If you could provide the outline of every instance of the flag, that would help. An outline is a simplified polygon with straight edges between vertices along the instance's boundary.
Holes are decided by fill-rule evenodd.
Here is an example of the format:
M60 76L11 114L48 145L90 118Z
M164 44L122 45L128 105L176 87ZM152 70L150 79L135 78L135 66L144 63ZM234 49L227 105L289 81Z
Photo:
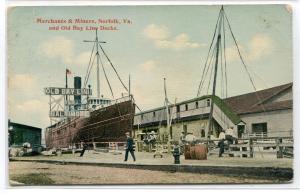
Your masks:
M67 75L72 73L71 72L69 69L68 69L66 69L66 73Z

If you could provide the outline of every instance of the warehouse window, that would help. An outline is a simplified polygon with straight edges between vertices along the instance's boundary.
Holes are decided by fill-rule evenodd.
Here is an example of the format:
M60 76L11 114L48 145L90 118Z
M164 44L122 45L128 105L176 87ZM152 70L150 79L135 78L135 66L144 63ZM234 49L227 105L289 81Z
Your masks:
M156 116L156 112L154 110L153 115L154 118Z
M199 108L198 101L196 101L195 104L196 109L198 109Z
M183 131L186 136L187 134L187 125L185 125L187 124L183 125Z
M207 106L210 106L210 99L207 99Z
M205 137L205 130L203 128L201 131L201 137Z
M185 104L185 109L187 112L188 108L188 104Z
M242 138L242 136L245 130L245 125L239 125L237 126L238 130L238 138Z
M177 105L176 107L176 111L179 112L180 112L180 105Z
M253 123L252 126L252 133L258 136L267 136L267 123L265 122L263 123Z

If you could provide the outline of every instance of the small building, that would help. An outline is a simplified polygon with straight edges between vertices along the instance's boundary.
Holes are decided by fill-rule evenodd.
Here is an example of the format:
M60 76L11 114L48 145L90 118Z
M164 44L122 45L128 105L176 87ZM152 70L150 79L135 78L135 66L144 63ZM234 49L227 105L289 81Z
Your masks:
M8 122L9 146L21 146L25 143L27 142L30 143L31 146L40 146L41 144L41 137L42 129L40 128L35 127L17 123L12 122L9 120Z
M168 111L170 116L171 124L169 132L167 128L167 120L166 107L161 107L141 112L136 114L134 120L134 136L137 137L153 131L158 134L158 139L162 142L168 141L168 137L175 141L179 140L181 133L191 133L199 139L208 137L208 130L209 116L212 103L214 104L212 124L213 131L210 133L217 138L221 130L232 126L236 137L245 137L251 135L258 135L272 137L278 136L283 137L292 136L292 83L287 84L255 92L232 97L225 99L221 99L216 96L204 96L177 103L168 107Z
M257 136L278 137L293 137L293 100L292 83L289 83L275 87L274 87L256 92L241 95L228 98L224 100L227 105L246 123L245 128L240 128L241 132L246 132Z

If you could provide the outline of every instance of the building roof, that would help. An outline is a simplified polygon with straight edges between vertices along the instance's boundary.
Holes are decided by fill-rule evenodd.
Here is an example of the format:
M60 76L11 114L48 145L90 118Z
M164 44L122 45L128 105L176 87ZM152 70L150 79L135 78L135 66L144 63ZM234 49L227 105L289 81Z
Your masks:
M240 114L258 113L259 112L271 111L287 109L292 109L293 105L292 98L291 100L287 100L274 102L268 102L269 100L286 91L292 88L292 83L282 85L262 90L255 92L245 94L232 97L228 98L224 100L225 102L235 113Z
M238 115L232 110L232 108L225 103L224 100L223 100L217 96L213 96L213 98L212 98L214 103L219 107L232 122L232 123L237 124L241 122L242 122L242 121Z
M9 121L9 126L13 126L21 128L32 129L33 130L37 130L41 131L43 129L35 127L27 125L22 124Z

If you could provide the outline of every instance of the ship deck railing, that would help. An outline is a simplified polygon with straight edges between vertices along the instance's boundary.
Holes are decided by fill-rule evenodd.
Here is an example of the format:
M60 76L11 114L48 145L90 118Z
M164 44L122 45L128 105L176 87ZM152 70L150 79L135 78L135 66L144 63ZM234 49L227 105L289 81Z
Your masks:
M92 110L96 110L104 108L120 103L132 100L132 96L130 95L128 96L126 96L112 100L111 99L110 103L101 105L102 106L98 106L94 109Z

